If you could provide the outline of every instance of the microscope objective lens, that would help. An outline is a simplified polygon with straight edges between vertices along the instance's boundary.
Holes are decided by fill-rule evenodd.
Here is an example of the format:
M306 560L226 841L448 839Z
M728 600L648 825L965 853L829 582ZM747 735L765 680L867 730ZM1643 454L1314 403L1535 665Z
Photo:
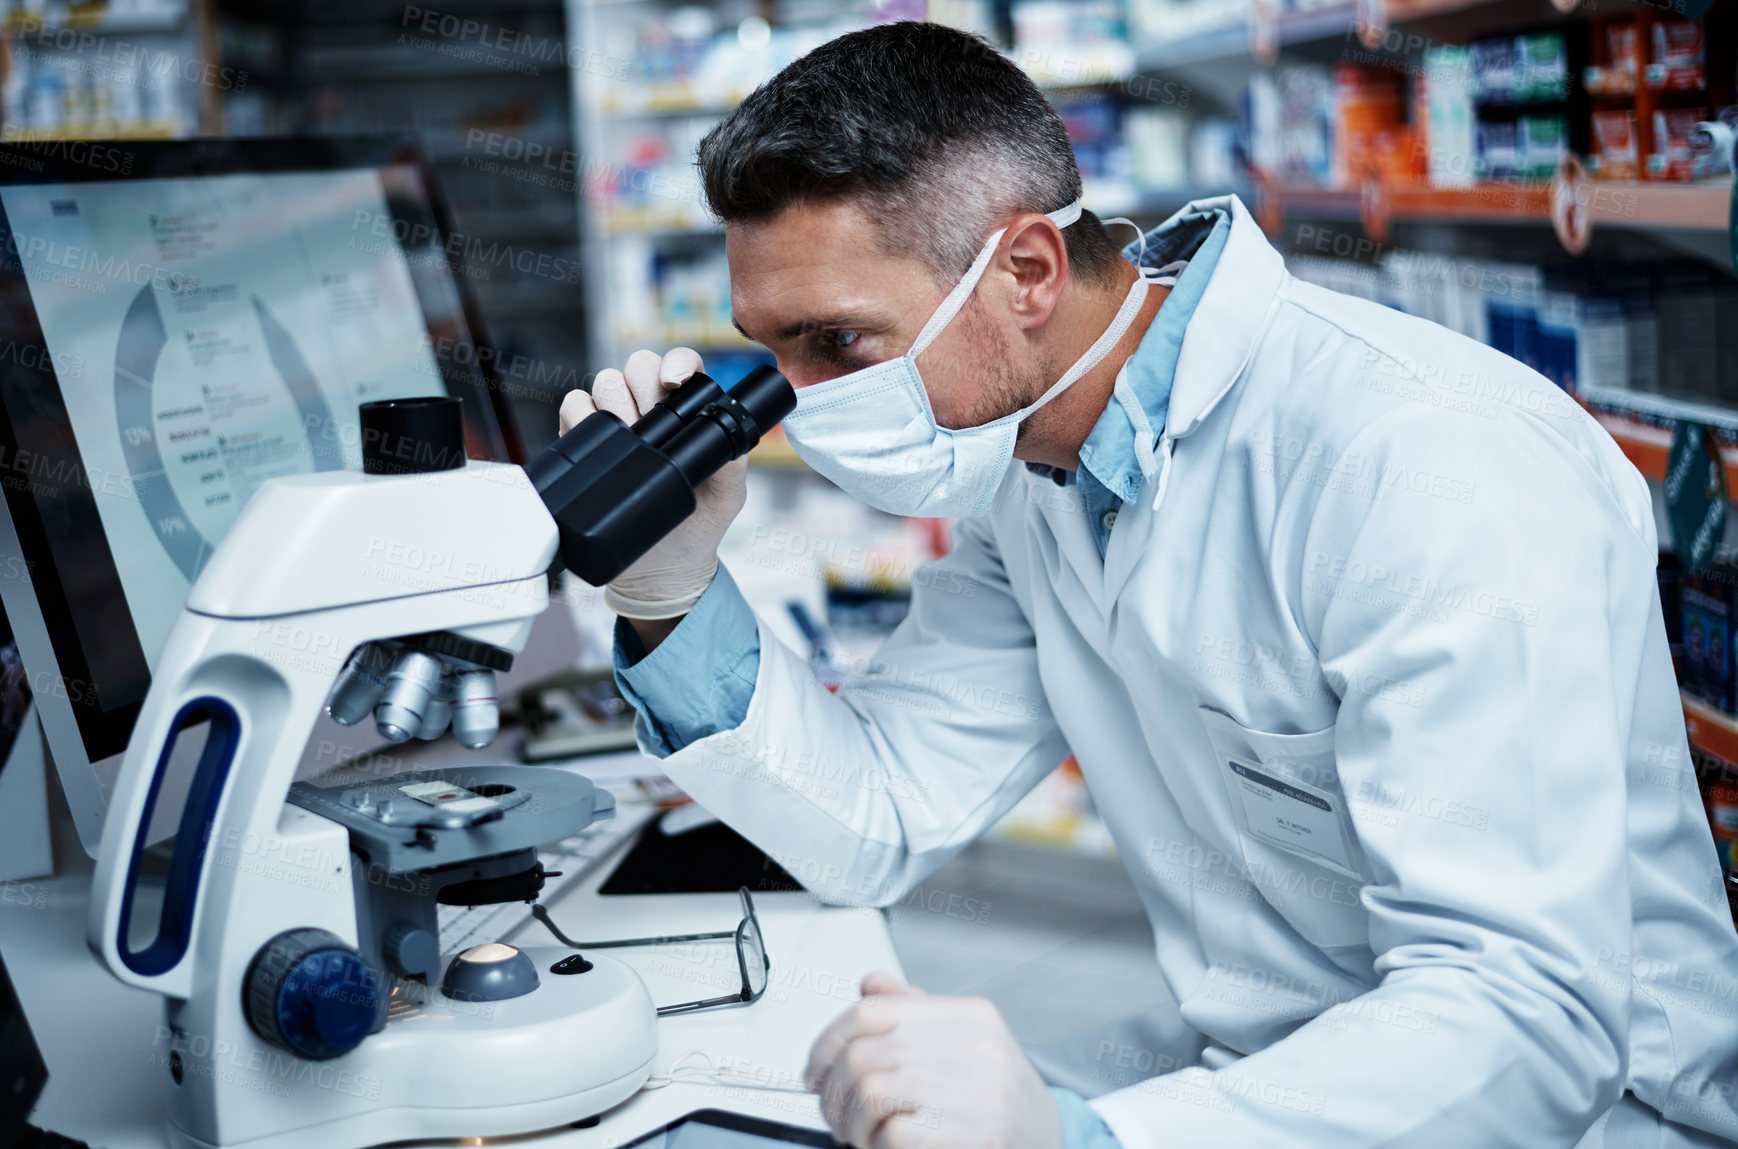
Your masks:
M374 711L377 728L384 737L395 743L407 741L422 729L425 716L440 688L444 665L437 658L417 650L407 650L400 655L387 679L386 686Z

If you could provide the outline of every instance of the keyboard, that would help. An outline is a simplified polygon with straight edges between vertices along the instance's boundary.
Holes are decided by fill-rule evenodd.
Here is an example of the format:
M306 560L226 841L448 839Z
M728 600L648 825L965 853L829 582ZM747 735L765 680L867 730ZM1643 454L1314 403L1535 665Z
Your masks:
M538 853L545 870L559 874L546 880L538 900L546 904L588 876L628 838L660 811L653 803L618 804L615 817L595 823L578 835L545 846ZM513 902L471 907L439 905L437 912L441 953L449 953L503 938L531 919L531 902Z

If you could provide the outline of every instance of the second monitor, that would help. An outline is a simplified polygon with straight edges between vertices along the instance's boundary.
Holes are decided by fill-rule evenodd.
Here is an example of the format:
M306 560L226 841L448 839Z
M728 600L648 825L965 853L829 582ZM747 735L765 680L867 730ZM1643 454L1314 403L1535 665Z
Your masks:
M368 400L449 393L466 399L466 450L476 458L516 456L516 437L479 351L476 319L447 257L445 210L415 153L382 141L210 140L125 146L125 163L93 163L92 153L55 145L0 146L0 380L0 590L39 704L43 727L86 849L95 852L109 789L166 635L207 557L255 488L274 475L357 467L360 456L357 405Z

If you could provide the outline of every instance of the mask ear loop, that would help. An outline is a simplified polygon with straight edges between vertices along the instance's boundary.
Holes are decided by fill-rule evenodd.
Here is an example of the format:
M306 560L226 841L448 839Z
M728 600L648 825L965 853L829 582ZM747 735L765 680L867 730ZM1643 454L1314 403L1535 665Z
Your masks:
M993 233L960 280L937 308L920 332L906 356L914 361L952 320L963 306L966 299L975 289L1006 230L1002 228Z
M1141 274L1150 276L1153 283L1169 288L1175 286L1180 275L1188 267L1188 261L1178 260L1158 269L1138 268Z
M944 299L924 326L906 355L913 360L934 341L963 307L966 299L975 289L1006 230L1002 227L991 235L961 279ZM1062 208L1046 214L1061 228L1069 227L1080 218L1082 207L1078 200Z
M1153 283L1167 288L1175 286L1177 277L1187 266L1187 261L1178 260L1157 269L1142 266L1147 246L1144 231L1128 217L1116 217L1103 221L1106 225L1120 223L1128 226L1136 231L1140 250L1134 263L1138 273Z
M1149 418L1127 378L1126 368L1116 378L1113 393L1135 429L1135 451L1144 482L1151 482L1159 467L1154 444L1156 437Z
M1081 358L1037 399L1019 410L980 426L990 427L1012 422L1017 423L1048 403L1103 360L1123 337L1144 304L1149 282L1142 276L1132 285L1110 327L1106 329Z
M1136 231L1139 244L1139 253L1135 261L1135 266L1139 268L1144 257L1146 249L1145 233L1134 221L1126 217L1115 217L1101 221L1106 226L1113 224L1123 224Z

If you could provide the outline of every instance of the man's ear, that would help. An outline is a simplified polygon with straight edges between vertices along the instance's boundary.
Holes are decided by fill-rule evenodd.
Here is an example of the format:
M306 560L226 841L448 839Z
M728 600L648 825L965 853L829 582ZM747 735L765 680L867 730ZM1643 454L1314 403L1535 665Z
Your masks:
M1008 225L1008 237L998 261L1010 284L1008 302L1011 315L1022 328L1030 330L1047 322L1058 303L1069 275L1067 248L1061 229L1048 216L1038 213L1028 213L1018 217Z

